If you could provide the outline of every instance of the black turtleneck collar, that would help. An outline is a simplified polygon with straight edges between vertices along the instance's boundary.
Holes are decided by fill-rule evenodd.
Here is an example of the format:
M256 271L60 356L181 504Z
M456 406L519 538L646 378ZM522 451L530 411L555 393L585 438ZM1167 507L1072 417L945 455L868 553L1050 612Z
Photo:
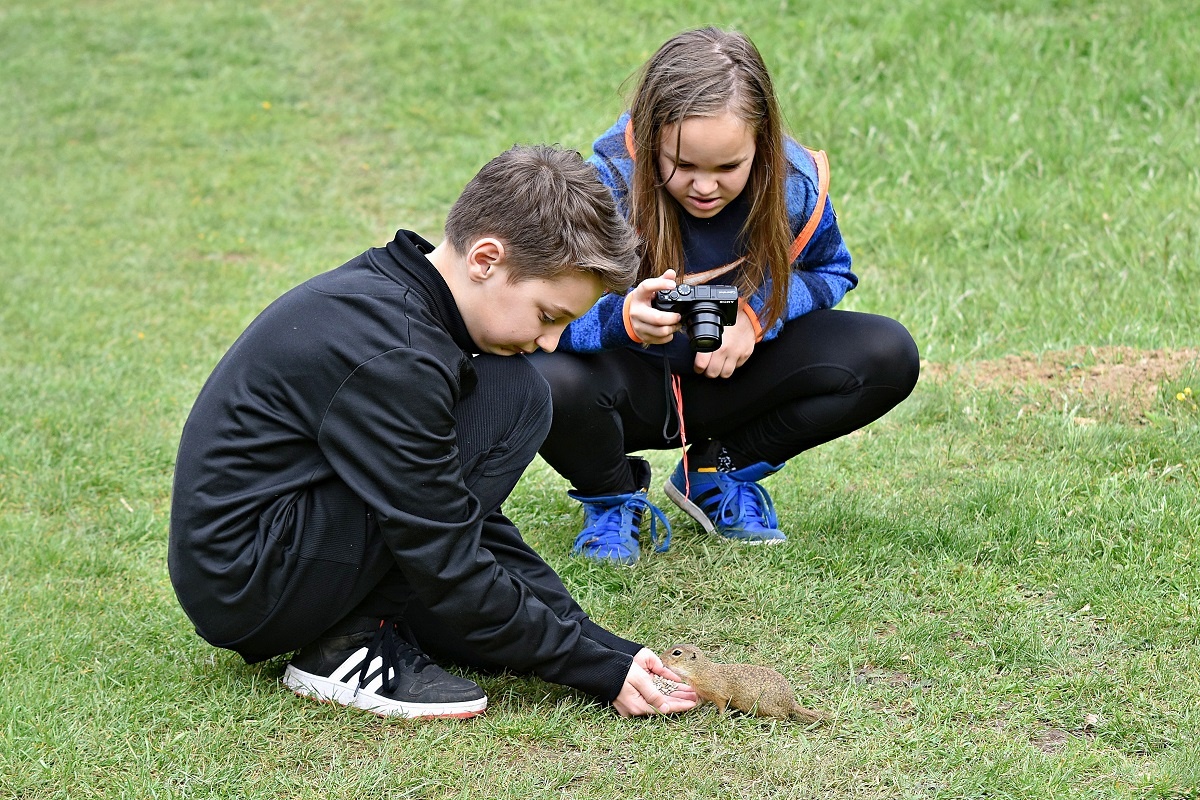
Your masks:
M684 253L686 272L691 273L703 272L729 263L746 254L746 245L742 232L749 215L750 207L748 191L744 191L713 217L705 218L693 217L676 204Z
M383 271L395 274L398 279L418 292L437 316L458 346L467 353L479 353L480 349L471 338L453 295L445 280L425 255L434 251L435 247L416 233L402 229L397 231L395 238L384 248L377 248L372 251L372 259Z

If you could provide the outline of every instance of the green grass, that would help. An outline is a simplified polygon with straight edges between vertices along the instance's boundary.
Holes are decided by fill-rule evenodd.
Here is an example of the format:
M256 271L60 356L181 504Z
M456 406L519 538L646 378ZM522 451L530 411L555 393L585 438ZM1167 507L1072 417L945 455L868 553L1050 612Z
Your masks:
M769 483L791 541L779 548L736 550L707 539L675 512L672 550L616 572L565 557L579 515L561 479L536 462L507 509L600 622L656 648L689 639L727 660L774 664L794 680L805 702L835 713L826 730L717 716L710 708L677 717L627 721L570 690L517 676L479 676L491 699L487 716L464 724L395 722L304 701L278 687L282 659L251 667L193 635L165 576L165 542L171 473L180 427L205 376L247 322L282 290L410 227L434 240L456 191L485 160L517 141L553 141L585 151L622 107L621 83L669 34L710 22L750 32L771 66L786 115L801 141L831 153L834 200L862 282L844 307L895 315L911 328L928 362L945 365L1097 345L1180 349L1200 342L1200 37L1189 1L1015 0L837 4L620 0L591 9L555 0L506 9L484 2L330 4L12 0L0 12L0 796L21 798L534 797L1186 798L1200 796L1200 412L1175 394L1200 385L1200 364L1163 380L1152 408L1134 413L1093 396L1053 396L1030 411L1008 385L925 379L907 402L868 430L805 454ZM673 453L652 454L658 476L670 469Z

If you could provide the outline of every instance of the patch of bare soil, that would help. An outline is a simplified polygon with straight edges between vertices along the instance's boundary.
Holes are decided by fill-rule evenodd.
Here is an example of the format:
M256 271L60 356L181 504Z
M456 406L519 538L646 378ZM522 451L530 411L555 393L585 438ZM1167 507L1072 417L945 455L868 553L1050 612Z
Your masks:
M858 684L866 684L871 685L880 684L895 688L905 688L919 685L907 673L880 669L868 664L855 671L854 681Z
M1164 384L1193 373L1200 367L1200 349L1142 350L1126 347L1082 347L1033 355L1012 355L997 359L957 365L922 362L922 379L941 381L953 378L979 387L1010 391L1018 396L1026 410L1061 410L1063 406L1083 406L1096 413L1130 413L1140 416L1157 407Z
M1055 753L1063 749L1072 738L1088 741L1093 741L1096 737L1096 728L1100 721L1099 715L1090 713L1085 716L1082 726L1069 731L1052 727L1041 730L1031 738L1031 744L1043 752L1048 754Z

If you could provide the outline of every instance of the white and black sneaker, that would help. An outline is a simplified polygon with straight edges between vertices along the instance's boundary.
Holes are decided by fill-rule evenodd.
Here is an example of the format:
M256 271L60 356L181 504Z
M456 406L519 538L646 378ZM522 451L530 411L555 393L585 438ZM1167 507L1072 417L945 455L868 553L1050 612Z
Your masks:
M484 713L487 703L486 695L476 683L448 673L402 635L394 622L382 621L377 630L320 639L298 651L284 672L283 683L297 694L366 710L383 716L468 718Z

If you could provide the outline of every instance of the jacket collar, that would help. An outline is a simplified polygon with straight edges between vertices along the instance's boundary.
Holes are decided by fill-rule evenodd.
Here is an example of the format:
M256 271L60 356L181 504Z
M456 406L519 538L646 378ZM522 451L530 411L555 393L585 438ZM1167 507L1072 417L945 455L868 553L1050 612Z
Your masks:
M433 245L414 232L401 229L392 241L383 249L390 258L376 260L383 269L420 294L459 347L467 353L479 353L480 349L471 338L449 286L426 256L435 249Z

